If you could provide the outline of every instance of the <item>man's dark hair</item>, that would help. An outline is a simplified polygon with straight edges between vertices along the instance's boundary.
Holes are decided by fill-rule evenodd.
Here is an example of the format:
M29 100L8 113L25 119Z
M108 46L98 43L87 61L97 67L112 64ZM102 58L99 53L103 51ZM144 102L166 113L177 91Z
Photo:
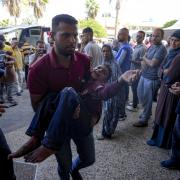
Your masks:
M63 22L71 25L75 25L79 23L78 22L74 17L67 14L61 14L59 15L55 15L57 16L53 17L52 22L52 32L56 32L57 27L58 27L60 22Z
M6 45L11 46L11 43L7 41L3 43Z
M121 30L126 31L129 33L129 29L125 27L123 28L119 29Z
M13 41L14 40L18 40L17 37L13 37L12 40Z
M144 38L145 36L145 32L141 30L137 32L143 34Z
M92 33L93 35L93 29L89 27L85 28L84 28L82 32L83 33Z
M156 28L156 29L153 30L156 31L154 30L159 31L161 32L161 37L163 40L164 34L164 30L160 28Z
M40 40L39 40L37 41L36 42L36 46L39 44L44 44L44 41Z
M0 34L0 40L4 42L5 40L5 38L3 34Z

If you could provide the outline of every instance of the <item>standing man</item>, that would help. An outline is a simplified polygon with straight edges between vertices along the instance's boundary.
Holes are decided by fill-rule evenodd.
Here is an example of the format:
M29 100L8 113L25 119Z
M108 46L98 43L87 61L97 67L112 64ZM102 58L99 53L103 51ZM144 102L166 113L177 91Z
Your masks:
M52 51L48 54L44 56L32 66L30 68L28 80L28 86L29 88L32 106L35 111L43 98L49 93L61 91L64 87L73 87L76 91L80 91L82 82L88 78L90 73L90 63L88 57L78 52L75 52L75 48L76 46L78 33L77 26L77 21L74 17L64 14L55 16L52 20L52 36L55 42ZM61 151L56 154L56 158L58 163L58 171L59 175L62 180L69 180L69 173L71 172L73 179L82 179L82 178L79 172L79 169L89 166L94 163L95 159L95 154L94 139L91 131L86 137L80 138L72 138L77 147L78 156L74 160L72 164L72 156L70 142L68 138L62 147Z
M27 82L29 67L29 56L34 53L34 49L32 45L30 45L27 39L24 39L23 44L21 48L21 51L23 55L24 59L23 58L24 62L24 66L25 76L25 81Z
M46 50L44 41L40 40L39 39L36 43L36 46L35 53L34 53L30 55L29 56L29 66L30 66L37 61L44 55L46 54Z
M23 91L23 56L18 46L18 43L17 38L12 38L11 46L13 50L14 55L16 60L14 64L16 73L17 73L18 87L18 91L17 95L19 95L20 96Z
M3 88L4 84L6 88L7 100L7 106L9 106L9 107L17 105L17 103L14 99L13 97L18 91L18 86L16 74L14 66L15 58L15 56L13 52L13 49L9 46L5 44L5 39L3 35L1 35L0 38L0 50L5 54L5 58L2 64L4 64L3 67L4 65L3 69L5 69L5 73L4 80L0 87L0 95L3 103L4 99L3 100L4 86Z
M139 82L137 91L139 100L143 107L143 110L139 117L139 121L133 124L133 126L138 127L144 127L148 126L148 121L150 118L152 112L152 108L153 98L157 91L159 87L159 83L158 72L160 65L164 59L167 53L167 52L166 48L162 45L161 41L162 41L164 35L164 31L162 29L158 28L153 31L152 37L152 41L153 45L148 49L147 54L143 57L141 62L142 70L142 74Z
M96 41L93 41L93 29L89 27L88 27L84 29L83 30L83 40L82 40L85 45L84 50L83 48L83 52L89 56L91 60L91 67L93 68L101 64L102 64L103 59L101 50L99 46L94 42Z
M134 48L133 55L132 53L131 68L132 70L139 69L141 69L141 62L142 58L145 54L146 50L146 47L143 43L143 41L145 37L145 32L143 31L138 31L136 37L136 41L137 45ZM139 77L137 80L132 83L131 87L132 89L133 101L132 105L128 105L126 108L131 111L137 111L138 100L137 91L138 81L139 83Z
M118 35L118 40L121 45L120 46L119 50L116 55L116 59L119 66L122 72L123 73L130 69L131 62L132 56L132 49L128 41L129 39L129 30L127 28L123 28L119 30ZM129 89L129 87L127 83L125 86L125 90L121 92L121 110L122 108L120 115L120 119L118 120L125 120L126 116L125 111L125 104L128 99Z

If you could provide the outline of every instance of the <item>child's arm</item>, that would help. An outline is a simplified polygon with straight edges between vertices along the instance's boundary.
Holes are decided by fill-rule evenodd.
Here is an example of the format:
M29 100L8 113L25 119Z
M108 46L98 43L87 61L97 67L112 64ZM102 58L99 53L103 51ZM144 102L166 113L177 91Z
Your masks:
M105 85L98 88L96 92L97 92L97 95L100 99L105 100L106 100L114 96L119 92L120 88L122 88L123 87L125 83L131 83L135 80L136 80L139 74L139 70L131 70L127 71L120 76L117 81L111 82L113 83L105 84Z

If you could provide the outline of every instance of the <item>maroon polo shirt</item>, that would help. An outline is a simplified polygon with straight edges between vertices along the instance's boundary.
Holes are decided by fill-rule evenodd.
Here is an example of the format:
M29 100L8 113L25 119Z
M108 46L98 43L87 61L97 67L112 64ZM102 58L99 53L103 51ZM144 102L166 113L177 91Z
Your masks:
M29 71L28 80L28 86L30 93L30 94L37 95L44 95L50 92L57 92L61 90L65 87L72 87L76 90L79 91L81 87L82 81L90 75L90 62L87 56L78 52L75 52L71 60L70 67L66 68L61 65L57 63L56 58L57 60L57 54L56 56L55 52L53 48L52 51L48 54L44 56L31 67L30 67Z

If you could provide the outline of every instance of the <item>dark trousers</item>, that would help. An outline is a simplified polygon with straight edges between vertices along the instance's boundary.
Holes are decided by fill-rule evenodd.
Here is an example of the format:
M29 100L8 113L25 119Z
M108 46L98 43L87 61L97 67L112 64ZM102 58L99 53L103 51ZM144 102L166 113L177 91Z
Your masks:
M34 135L42 137L42 144L47 147L59 151L56 154L56 158L58 162L58 172L62 180L68 180L70 171L76 171L80 169L88 166L94 163L95 159L95 153L94 140L92 132L92 127L90 127L90 118L83 102L73 88L65 88L56 95L49 96L42 102L37 110L35 115L26 133L31 136ZM70 142L71 138L76 145L77 149L78 155L72 162L72 156ZM74 119L72 118L74 111L78 104L80 104L81 110L79 119ZM45 137L43 138L44 131L46 131Z
M133 108L136 108L138 104L139 103L137 94L137 90L139 79L133 82L131 87L132 91L133 99Z
M58 164L58 173L61 179L62 180L69 180L70 178L69 176L70 172L75 172L79 170L80 169L87 167L91 165L95 162L95 147L93 133L91 132L90 134L84 137L78 137L72 138L72 139L76 146L78 155L72 160L72 156L70 140L67 139L64 143L60 150L55 154Z
M171 158L180 163L180 116L178 113L177 116L173 132L172 145L172 153Z
M125 86L125 101L127 102L129 98L129 85L127 83L123 86Z
M8 156L11 152L9 147L7 143L4 135L1 129L0 130L0 179L9 180L15 180L16 178L14 174L13 163L13 161L12 160L8 160L7 158Z

